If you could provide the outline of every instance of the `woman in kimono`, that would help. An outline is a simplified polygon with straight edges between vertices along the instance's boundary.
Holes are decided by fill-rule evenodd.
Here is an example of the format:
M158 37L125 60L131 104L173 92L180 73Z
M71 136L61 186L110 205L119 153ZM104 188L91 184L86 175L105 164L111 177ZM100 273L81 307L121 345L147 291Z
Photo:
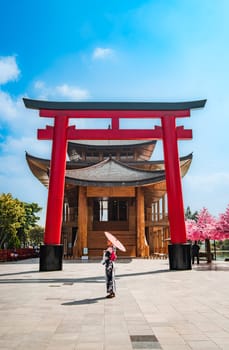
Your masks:
M115 250L111 242L109 241L107 241L107 248L104 252L103 257L103 263L105 266L106 285L107 293L107 298L111 298L115 297L115 285L114 266L114 262L117 258Z

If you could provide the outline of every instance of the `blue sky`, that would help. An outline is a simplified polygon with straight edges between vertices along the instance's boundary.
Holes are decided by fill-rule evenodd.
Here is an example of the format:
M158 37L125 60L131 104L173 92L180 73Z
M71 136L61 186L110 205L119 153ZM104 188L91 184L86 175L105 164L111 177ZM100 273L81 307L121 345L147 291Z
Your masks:
M229 96L229 2L221 0L141 0L122 1L118 0L105 1L101 0L41 0L37 1L21 0L0 0L1 9L0 20L0 158L1 162L0 179L0 193L10 193L21 200L29 202L37 202L43 207L41 223L44 223L47 195L47 191L29 171L25 158L25 151L39 157L50 158L51 146L50 141L37 141L36 136L36 129L45 127L47 119L39 118L36 111L26 110L22 102L22 97L61 101L134 101L171 102L207 99L205 109L193 110L190 118L181 119L178 123L193 130L193 141L179 141L179 153L181 157L193 151L193 160L190 170L183 180L184 207L190 206L192 211L207 207L212 214L216 216L225 210L229 202L229 118L228 114ZM161 159L163 155L159 141L153 159Z

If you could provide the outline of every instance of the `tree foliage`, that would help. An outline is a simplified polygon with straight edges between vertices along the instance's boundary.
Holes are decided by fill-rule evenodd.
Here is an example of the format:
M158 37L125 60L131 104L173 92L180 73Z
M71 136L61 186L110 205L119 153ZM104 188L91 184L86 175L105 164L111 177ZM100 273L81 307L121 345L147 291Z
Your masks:
M213 217L205 207L199 212L197 216L196 221L189 218L186 219L186 225L187 239L193 241L197 240L198 241L205 241L205 246L207 254L207 259L209 263L211 261L210 240L225 241L221 248L227 249L229 246L227 238L229 238L229 204L226 209L225 213L220 214L218 218Z
M227 238L228 240L229 236L229 205L228 205L225 212L219 215L218 224L218 230L223 233L224 233L226 239Z
M10 193L6 194L0 194L0 248L3 248L6 243L9 248L18 247L23 243L27 242L28 233L31 228L35 226L39 218L36 214L42 209L35 203L30 204L28 203L19 201L18 199L13 198Z
M29 203L23 202L23 204L25 212L25 219L23 224L19 227L18 232L17 234L20 241L25 246L27 241L29 240L29 232L34 226L35 228L36 222L41 218L38 216L36 216L36 212L37 214L41 209L38 205L37 203Z
M25 212L24 208L22 204L19 200L13 198L11 194L2 194L0 197L0 247L2 247L5 242L9 242L18 245L19 242L17 236L17 229L23 224L24 220Z
M34 246L38 246L43 242L44 232L44 228L40 226L37 225L30 229L29 234L29 239L30 243Z
M185 214L185 218L191 220L197 221L198 212L196 210L193 214L189 206L186 208Z
M207 209L208 208L204 208L198 213L197 220L197 224L200 235L200 240L212 239L216 239L217 237L217 220L211 215Z
M211 215L207 209L203 208L197 215L196 221L190 219L186 219L186 224L187 238L192 241L196 240L203 241L207 239L214 240L223 240L229 237L228 235L229 231L228 232L229 226L229 207L225 213L220 215L218 219Z

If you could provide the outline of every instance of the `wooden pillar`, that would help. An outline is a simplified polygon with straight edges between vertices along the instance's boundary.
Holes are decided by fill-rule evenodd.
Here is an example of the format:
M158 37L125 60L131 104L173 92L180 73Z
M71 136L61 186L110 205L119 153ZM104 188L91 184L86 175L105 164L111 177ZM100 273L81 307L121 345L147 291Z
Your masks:
M160 219L160 200L158 200L157 203L157 221L161 220Z
M157 221L156 220L156 204L154 201L153 206L153 222Z
M136 214L136 207L134 198L132 198L130 199L129 212L129 219L128 217L129 225L129 231L133 232L136 231L136 224L135 220Z
M157 227L156 236L156 252L159 253L159 231Z
M136 211L137 215L137 256L140 257L144 257L145 255L145 224L144 205L144 196L143 191L141 187L137 187L136 190L137 206Z
M165 217L165 194L162 198L162 218L164 221Z
M147 223L149 226L152 222L152 205L151 207L147 207L146 210L146 217Z
M79 186L78 209L78 228L77 247L77 251L76 253L78 257L81 257L83 253L83 248L87 248L87 243L88 215L87 204L86 187Z

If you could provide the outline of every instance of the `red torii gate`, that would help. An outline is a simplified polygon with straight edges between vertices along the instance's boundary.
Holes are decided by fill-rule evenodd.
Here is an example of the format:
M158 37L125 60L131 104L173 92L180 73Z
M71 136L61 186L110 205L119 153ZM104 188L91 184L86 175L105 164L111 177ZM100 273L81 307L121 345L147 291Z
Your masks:
M182 191L179 160L177 140L192 139L192 130L187 130L182 126L176 127L176 118L189 117L191 109L204 107L206 100L202 100L190 102L166 103L136 102L56 102L32 100L23 98L26 108L39 110L40 117L54 118L54 126L48 126L44 129L38 129L38 140L53 140L50 173L45 229L44 244L41 248L40 271L62 270L62 245L60 245L64 192L67 144L67 140L162 140L163 144L168 204L168 213L170 226L171 244L169 250L170 269L191 269L190 245L186 243L186 234ZM78 129L74 126L68 126L69 118L111 118L111 129ZM119 129L119 121L123 118L151 119L156 118L161 120L161 126L156 126L152 129Z

